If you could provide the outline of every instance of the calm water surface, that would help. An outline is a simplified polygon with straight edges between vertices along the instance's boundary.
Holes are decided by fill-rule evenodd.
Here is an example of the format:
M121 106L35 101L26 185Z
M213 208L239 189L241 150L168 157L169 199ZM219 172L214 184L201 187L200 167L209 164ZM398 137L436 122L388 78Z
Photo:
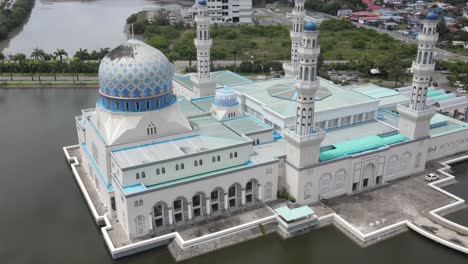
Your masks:
M93 89L0 89L0 207L1 211L0 224L0 263L11 264L57 264L156 263L174 263L167 249L157 249L113 262L108 253L103 240L87 208L80 192L64 159L62 147L77 143L73 116L79 114L80 109L93 107L97 98L97 91ZM290 240L281 240L274 234L188 261L187 263L237 263L250 264L267 263L271 264L282 263L361 263L398 264L402 263L449 264L468 263L468 257L430 241L412 232L408 232L373 246L363 249L331 226ZM457 188L468 198L467 164L456 168L462 182ZM468 217L468 210L457 216L460 221L466 221Z
M36 3L29 19L22 28L17 30L12 39L0 42L0 52L3 48L3 53L8 54L12 54L20 52L30 55L31 51L36 47L41 48L48 52L54 51L58 48L64 49L72 56L76 50L81 48L91 50L108 47L114 47L123 42L129 37L125 30L125 20L129 15L140 11L146 8L159 6L180 7L176 2L184 3L184 5L193 4L193 1L187 0L183 0L179 1L175 0L159 1L149 0L100 0L90 1L68 0L36 0Z

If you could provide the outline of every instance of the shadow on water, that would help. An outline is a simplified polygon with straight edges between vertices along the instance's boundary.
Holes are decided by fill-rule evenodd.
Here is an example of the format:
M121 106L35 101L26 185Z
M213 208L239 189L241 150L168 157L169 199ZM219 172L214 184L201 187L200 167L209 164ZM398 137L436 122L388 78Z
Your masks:
M17 264L41 263L54 264L83 264L130 263L134 264L153 263L175 263L166 248L152 250L130 257L113 261L95 224L67 165L62 150L62 146L76 144L77 140L74 116L79 115L81 109L94 107L99 93L94 89L81 89L77 88L57 89L5 89L1 94L4 100L0 101L0 187L2 215L0 219L0 263ZM461 254L422 237L412 232L408 232L370 247L363 249L333 227L326 227L293 239L281 240L275 235L270 235L184 262L185 263L237 263L250 264L267 263L271 264L282 263L369 263L389 264L402 263L449 264L467 263L467 257Z
M466 162L457 164L452 167L454 177L456 177L457 183L453 185L449 186L444 189L453 194L467 201L468 201L468 162ZM455 222L468 227L468 208L466 208L450 214L444 217Z

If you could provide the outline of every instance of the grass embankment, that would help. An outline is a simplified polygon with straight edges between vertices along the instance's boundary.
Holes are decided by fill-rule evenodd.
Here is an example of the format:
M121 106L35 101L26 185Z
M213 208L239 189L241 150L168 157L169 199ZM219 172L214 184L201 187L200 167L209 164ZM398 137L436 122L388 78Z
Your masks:
M290 40L289 33L290 27L286 25L270 26L258 26L250 25L237 27L219 26L212 26L210 32L213 39L212 56L214 60L250 60L253 55L255 59L272 60L288 60L290 56ZM416 51L416 46L407 44L394 39L385 34L381 34L369 29L357 28L348 22L337 20L328 20L323 22L320 28L319 40L321 47L321 52L324 60L357 60L365 56L372 58L391 55L403 58L415 57ZM147 43L165 52L173 60L183 60L194 59L196 55L193 40L195 36L195 29L186 27L182 25L170 26L147 25L145 29L145 35Z

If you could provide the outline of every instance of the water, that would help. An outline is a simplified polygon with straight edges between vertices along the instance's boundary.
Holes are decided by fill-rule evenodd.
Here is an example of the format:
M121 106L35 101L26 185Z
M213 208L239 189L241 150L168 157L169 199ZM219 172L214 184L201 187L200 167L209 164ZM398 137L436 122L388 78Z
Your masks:
M73 116L80 114L80 109L93 107L97 99L97 89L0 89L0 207L1 211L0 224L0 263L11 264L64 264L149 263L174 263L166 248L156 249L117 261L113 261L108 253L101 235L92 218L63 155L62 147L77 143ZM333 227L327 227L290 240L281 240L274 234L190 260L186 263L240 263L247 264L270 263L372 263L389 264L402 263L449 264L467 263L468 257L422 237L412 232L408 232L365 249L361 248ZM468 165L455 170L466 177ZM467 181L463 181L458 188L466 193ZM461 215L461 219L468 219L468 210Z
M0 42L0 51L3 49L4 54L24 53L29 56L34 48L40 48L50 53L58 48L65 49L71 56L80 48L91 50L96 50L107 47L112 48L125 41L129 36L125 29L126 18L132 14L141 11L145 8L160 6L175 7L180 7L181 5L173 2L178 0L161 1L141 0L102 0L90 1L68 0L37 0L30 17L23 27L17 30L11 39ZM178 1L184 5L193 4L193 1L188 0Z

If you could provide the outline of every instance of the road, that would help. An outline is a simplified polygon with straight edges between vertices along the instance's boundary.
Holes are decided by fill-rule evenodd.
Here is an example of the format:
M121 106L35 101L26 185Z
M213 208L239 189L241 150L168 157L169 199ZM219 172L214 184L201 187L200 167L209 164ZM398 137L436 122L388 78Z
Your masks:
M417 44L417 39L416 39L412 37L403 35L398 33L394 31L390 31L374 27L363 25L356 22L352 23L358 27L361 27L374 30L378 32L386 34L398 40L403 41L407 43ZM463 60L464 62L468 62L468 57L462 55L456 54L443 50L439 48L435 48L436 54L435 58L441 60L445 60L454 59Z

